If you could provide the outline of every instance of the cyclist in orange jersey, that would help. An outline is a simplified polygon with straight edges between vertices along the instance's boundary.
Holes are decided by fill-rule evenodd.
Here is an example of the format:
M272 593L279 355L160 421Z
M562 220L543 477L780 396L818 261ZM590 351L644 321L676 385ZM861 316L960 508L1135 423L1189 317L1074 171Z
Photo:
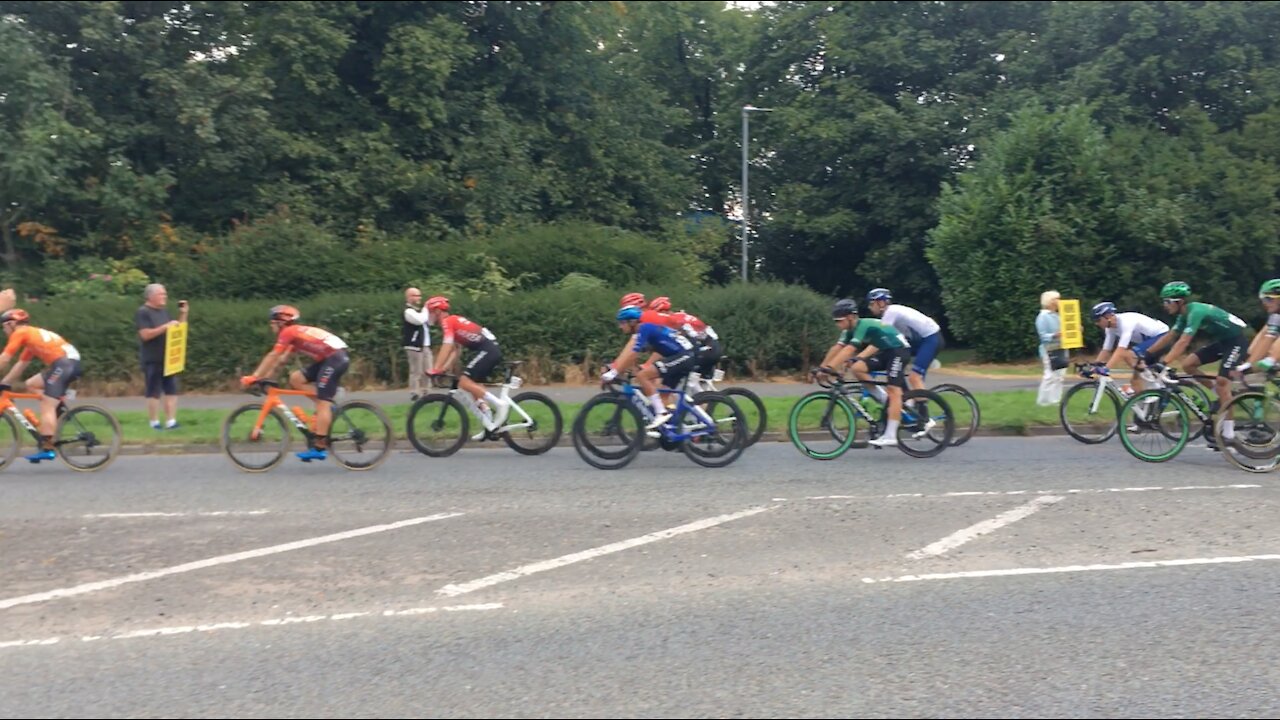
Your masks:
M29 325L30 316L24 309L14 308L0 314L0 323L9 339L0 357L0 368L6 367L17 354L19 360L0 380L0 390L8 390L33 359L40 359L47 367L43 374L37 373L26 380L27 389L32 392L43 392L39 428L41 439L39 451L25 458L33 463L55 459L54 435L56 428L58 407L70 384L81 376L80 356L76 348L56 333Z
M289 377L290 387L315 393L315 446L295 455L304 462L326 459L332 418L332 407L342 377L349 367L348 346L341 338L321 328L296 324L301 314L297 308L285 305L276 305L269 312L269 324L278 337L275 346L263 359L254 374L240 378L242 385L248 387L261 380L273 377L279 366L296 351L311 357L314 362L304 370L295 370Z

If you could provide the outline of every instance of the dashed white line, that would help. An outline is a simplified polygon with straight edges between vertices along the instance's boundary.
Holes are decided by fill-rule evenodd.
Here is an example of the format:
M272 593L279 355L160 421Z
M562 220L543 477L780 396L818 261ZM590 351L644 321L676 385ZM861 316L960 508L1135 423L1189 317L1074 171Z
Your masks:
M272 511L264 510L228 511L204 511L182 512L139 512L117 513L101 513L85 514L80 517L87 519L145 518L154 517L212 517L235 516L254 516L268 514Z
M403 610L389 610L377 613L371 611L338 613L330 615L306 616L291 616L250 622L236 621L142 629L110 635L91 635L78 638L65 638L59 637L31 640L0 641L0 649L7 648L55 645L65 640L72 641L78 640L85 643L106 640L124 640L181 635L193 633L205 633L226 630L279 626L327 621L338 621L376 615L387 617L403 617L444 612L464 612L494 610L504 608L502 602L453 606L412 608Z
M1226 485L1183 486L1169 487L1160 486L1107 488L1092 488L1057 490L965 491L956 491L936 494L916 493L902 493L883 495L841 495L807 496L805 500L832 500L843 499L866 500L904 498L937 498L987 496L1050 495L1117 493L1163 491L1216 490L1247 489L1256 489L1263 486L1255 484L1230 484Z
M687 524L544 561L537 562L461 584L449 584L436 592L446 596L456 596L501 583L646 544L705 529L735 520L754 515L773 509L772 507L755 507L743 511L700 520Z
M459 516L464 513L454 512L413 518L383 525L371 526L293 542L224 555L170 567L39 593L11 598L0 601L0 610L20 605L36 603L114 588L123 585L211 567L368 535Z
M919 550L910 553L906 556L911 559L922 559L926 557L941 555L974 539L1029 516L1048 506L1064 500L1064 496L1042 496L1030 502L1000 514L993 518L973 525L956 532Z
M907 582L1011 576L1101 571L1169 567L1251 562L1280 560L1280 554L1265 554L1263 555L1180 559L1161 561L1148 561L1111 564L1077 565L1053 567L1004 569L912 575L882 578L862 578L863 583Z

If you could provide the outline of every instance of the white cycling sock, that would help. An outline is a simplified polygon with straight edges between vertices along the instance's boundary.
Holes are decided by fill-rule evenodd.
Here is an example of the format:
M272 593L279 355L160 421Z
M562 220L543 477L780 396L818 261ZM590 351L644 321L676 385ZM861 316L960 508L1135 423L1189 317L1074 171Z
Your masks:
M660 393L655 393L649 397L651 405L656 415L661 415L668 412L668 411L664 404Z
M891 420L886 423L886 427L882 437L895 437L899 426L899 421Z
M1223 438L1227 440L1233 439L1234 435L1234 420L1224 420L1221 424Z
M874 385L869 388L872 394L881 404L887 404L888 400L888 396L886 391L883 386Z
M484 397L484 399L488 404L490 408L496 408L502 406L502 401L490 392L486 391Z

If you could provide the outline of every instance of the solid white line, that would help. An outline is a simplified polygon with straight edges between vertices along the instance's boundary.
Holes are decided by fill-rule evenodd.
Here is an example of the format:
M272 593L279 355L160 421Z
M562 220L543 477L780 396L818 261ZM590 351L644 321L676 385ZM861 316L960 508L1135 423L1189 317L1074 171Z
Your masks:
M842 495L808 496L805 500L834 500L841 499L864 500L904 498L934 498L988 496L1013 496L1024 495L1122 493L1133 492L1203 490L1246 489L1256 489L1263 486L1255 484L1229 484L1213 486L1189 486L1167 487L1160 486L1146 487L1096 488L1056 490L965 491L957 491L937 494L913 493L903 493L884 495Z
M1257 561L1280 560L1280 554L1226 557L1181 559L1162 561L1148 561L1110 564L1081 565L1039 568L1025 568L912 575L884 578L863 578L864 583L906 582L930 580L939 580L1026 575L1151 568L1248 562Z
M209 517L232 516L252 516L270 514L270 510L251 510L247 511L206 511L184 512L146 512L85 514L81 517L88 519L119 518L168 517Z
M252 622L224 622L143 629L106 636L100 635L78 637L81 642L92 642L104 640L123 640L211 632L223 630L278 626L325 621L338 621L367 616L374 616L374 611L340 613L324 616L292 616ZM439 611L454 612L496 610L505 606L501 603L487 603L455 606L416 608L396 611L389 610L378 614L385 616L408 616L434 613ZM58 644L63 638L54 638L0 642L0 648L39 646Z
M537 573L562 567L571 564L684 534L701 530L774 509L771 507L756 507L742 511L701 520L664 530L544 561L537 562L461 584L448 584L436 592L446 596L456 596Z
M1029 516L1048 506L1063 500L1064 496L1042 496L1028 503L1000 514L993 518L976 524L956 532L919 550L907 554L908 559L921 559L942 554L956 548L974 539Z
M12 598L0 601L0 610L22 605L79 595L117 587L123 585L255 558L402 528L428 522L460 516L460 511L414 518L383 525L371 526L273 546L224 555L161 569L39 593Z

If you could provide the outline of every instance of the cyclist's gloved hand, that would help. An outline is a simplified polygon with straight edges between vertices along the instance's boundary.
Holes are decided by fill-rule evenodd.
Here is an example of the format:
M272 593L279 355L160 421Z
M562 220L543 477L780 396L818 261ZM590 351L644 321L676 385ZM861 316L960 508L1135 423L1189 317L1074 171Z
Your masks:
M1109 376L1110 372L1108 367L1104 365L1096 365L1093 369L1093 371L1100 375Z
M612 367L606 366L601 375L601 381L604 383L611 383L618 375L618 371Z
M240 384L245 388L249 388L255 384L260 380L256 377L251 375L245 375L240 378Z
M822 366L817 370L821 373L829 375L836 375L837 371L829 366Z
M441 375L445 372L441 369L433 368L426 371L425 374L433 377Z
M8 384L0 384L0 392L7 392L11 390L12 386Z
M1079 373L1081 377L1088 379L1092 378L1094 375L1095 366L1089 365L1081 368Z

